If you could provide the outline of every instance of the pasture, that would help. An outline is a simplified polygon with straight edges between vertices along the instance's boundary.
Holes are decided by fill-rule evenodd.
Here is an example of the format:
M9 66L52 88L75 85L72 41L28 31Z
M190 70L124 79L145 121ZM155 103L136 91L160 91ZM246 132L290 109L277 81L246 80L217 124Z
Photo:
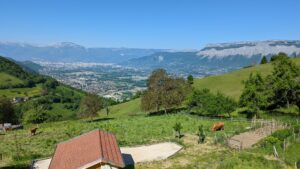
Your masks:
M23 84L23 81L16 77L15 77L3 72L0 72L0 86L13 86L21 84Z
M5 89L0 89L0 96L4 96L9 98L18 97L31 97L40 96L42 90L42 86L40 85L35 86L37 87L29 88L21 88Z
M175 139L174 135L173 127L176 122L180 122L183 126L182 133L185 135L190 135L195 136L199 125L204 125L205 131L210 138L214 136L210 129L215 120L203 119L183 113L178 114L157 116L140 116L114 119L109 117L105 118L96 119L92 122L81 120L73 120L58 122L40 124L38 127L37 135L30 137L28 129L35 126L25 126L25 129L11 132L1 136L0 148L3 155L2 165L20 165L25 166L29 164L32 159L47 157L51 156L55 149L56 144L69 139L73 137L94 129L99 128L116 134L120 146L128 146L155 143L165 141L175 141L181 144L181 139ZM225 121L226 130L225 128L226 136L228 137L237 133L244 131L249 124L247 122ZM223 137L222 132L220 136Z

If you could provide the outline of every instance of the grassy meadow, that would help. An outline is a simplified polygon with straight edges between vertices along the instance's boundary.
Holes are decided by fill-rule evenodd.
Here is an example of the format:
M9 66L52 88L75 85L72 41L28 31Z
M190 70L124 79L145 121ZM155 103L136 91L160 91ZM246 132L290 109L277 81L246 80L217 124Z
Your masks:
M20 84L21 84L25 83L20 79L16 77L15 77L3 72L0 72L0 85L5 86L12 86Z
M31 97L40 96L42 90L42 86L40 85L35 86L37 87L29 88L21 88L5 89L0 89L0 96L4 96L9 98L18 97Z
M187 135L196 135L198 126L203 125L208 136L211 137L214 135L210 132L211 125L216 121L207 119L202 119L196 116L179 113L179 114L156 116L140 116L114 119L113 117L102 118L96 119L92 122L84 120L72 120L59 122L45 123L38 125L39 129L37 135L33 136L29 136L28 128L36 126L25 126L25 130L19 130L7 133L6 135L0 135L1 140L0 144L5 164L7 165L18 164L27 165L32 159L39 158L50 157L54 151L56 144L89 131L99 128L116 134L120 146L126 146L155 143L157 142L174 140L174 134L173 127L176 122L181 122L183 127L182 132ZM226 129L224 133L227 137L245 130L245 128L250 125L246 122L237 122L225 121ZM17 154L19 151L19 157Z
M25 167L29 165L31 160L35 159L51 157L57 144L84 133L99 128L114 133L118 140L120 146L132 146L144 144L151 144L159 142L170 141L176 142L183 145L184 149L177 154L168 159L160 161L136 164L135 168L193 168L197 167L202 168L211 168L222 169L233 168L237 169L242 168L284 168L290 165L295 159L300 158L297 152L299 145L299 136L297 144L290 145L285 153L285 157L290 157L290 162L286 162L282 159L277 160L272 157L272 151L266 150L262 151L260 147L239 152L228 148L224 140L231 136L247 130L246 128L250 126L250 122L244 120L238 121L232 120L202 118L198 116L190 115L184 112L180 113L154 116L141 115L135 116L123 116L123 118L115 118L112 116L96 118L91 122L88 120L72 120L39 124L40 125L26 125L25 129L9 132L4 135L0 135L0 149L3 156L2 162L0 166L21 167ZM206 144L197 144L197 130L199 125L203 125L207 138ZM215 121L225 121L225 130L215 133L210 132L211 127ZM175 135L173 127L176 122L180 122L183 127L182 132L184 136L180 139L174 137ZM28 128L39 126L39 128L36 136L29 136ZM219 141L214 140L216 137Z

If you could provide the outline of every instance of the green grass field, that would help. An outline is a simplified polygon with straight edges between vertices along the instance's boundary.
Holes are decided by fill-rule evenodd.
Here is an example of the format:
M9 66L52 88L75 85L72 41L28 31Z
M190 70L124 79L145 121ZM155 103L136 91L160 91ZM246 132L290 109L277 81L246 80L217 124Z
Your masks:
M23 84L23 81L15 77L3 72L0 72L0 86L11 86L16 85Z
M266 76L272 73L272 65L270 64L266 64L264 65L259 65L252 67L243 69L229 73L221 75L218 75L206 77L202 79L196 79L194 83L194 87L197 89L201 89L205 88L209 89L213 92L218 93L216 92L220 92L235 99L236 100L238 100L242 92L244 85L243 86L243 81L247 80L250 74L253 73L257 72L261 73L262 76ZM298 65L300 65L300 59L298 58L292 60Z
M118 118L126 116L130 116L145 115L145 112L142 111L140 105L140 98L139 98L137 99L136 99L123 103L112 106L109 107L109 116L111 117ZM102 109L99 113L100 117L105 117L106 115L106 109Z
M5 89L0 89L0 96L4 96L9 98L18 97L24 97L26 96L31 97L38 96L40 95L42 90L42 86L40 85L35 86L37 87L29 88L21 88Z
M28 128L37 126L35 125L26 125L25 129L6 133L5 135L0 135L0 148L3 158L0 168L3 166L8 166L27 167L32 159L44 158L51 157L57 144L84 133L99 128L114 133L118 140L120 146L133 146L168 141L176 142L184 146L184 150L166 160L154 162L138 164L134 167L138 169L149 168L194 168L199 165L202 168L228 169L230 168L241 169L245 168L270 169L284 168L290 164L267 157L272 156L272 152L260 151L259 147L252 149L239 152L229 149L224 141L228 137L237 134L246 130L250 123L245 121L239 121L221 120L225 122L225 130L217 133L212 133L210 129L213 123L220 120L205 119L182 112L177 114L156 116L129 116L121 118L114 118L109 116L106 118L100 118L96 119L92 122L85 120L72 120L40 124L37 135L33 136L29 136ZM297 151L299 143L290 145L285 153L285 157L290 157L291 163L298 157ZM197 129L199 125L204 125L204 129L207 136L207 142L204 144L197 144ZM174 132L173 127L176 122L180 122L183 127L182 132L184 136L180 140L174 138ZM220 143L215 144L213 141L216 136L222 138Z
M0 149L2 152L4 157L3 161L8 165L16 164L18 163L24 165L29 163L31 159L47 157L51 156L55 149L56 144L89 131L99 128L116 134L118 141L121 146L126 146L153 143L163 141L174 140L174 134L173 127L176 122L181 122L183 127L183 134L188 134L195 135L197 131L197 127L201 124L204 125L206 131L209 137L214 136L210 131L210 129L215 120L201 119L197 117L185 114L176 114L174 115L152 116L140 116L114 119L112 118L105 118L97 119L93 122L90 122L82 120L73 120L40 124L37 136L29 136L28 129L33 126L25 126L27 129L10 132L5 135L0 135ZM249 124L245 122L237 122L225 121L227 136L243 131ZM20 150L16 151L16 145L18 145ZM19 160L16 152L19 152Z

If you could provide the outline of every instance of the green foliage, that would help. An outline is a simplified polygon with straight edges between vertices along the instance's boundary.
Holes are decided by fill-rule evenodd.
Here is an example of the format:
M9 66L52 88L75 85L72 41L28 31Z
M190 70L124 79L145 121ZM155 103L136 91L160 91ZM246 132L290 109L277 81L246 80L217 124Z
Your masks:
M30 109L30 110L24 113L23 120L24 123L31 123L35 124L42 123L46 121L50 118L50 116L45 110L41 109Z
M0 56L0 72L3 72L9 75L15 77L10 79L15 81L17 80L15 79L20 79L16 81L19 82L17 83L12 83L6 84L4 85L0 83L0 88L2 89L13 88L30 87L34 87L36 84L44 82L45 79L46 78L40 75L29 73L16 63L10 60ZM20 80L24 81L21 84Z
M262 77L259 73L253 75L252 73L251 73L248 80L247 79L244 83L245 86L240 98L239 105L243 107L247 107L250 114L256 114L260 111L259 110L267 106L267 95L268 97L267 89L266 85Z
M203 125L199 125L201 126L198 126L198 145L200 143L204 143L206 137L203 127Z
M289 104L297 104L297 99L298 101L299 97L297 94L297 90L300 88L299 83L297 79L300 75L300 71L298 67L292 61L292 60L287 57L278 57L280 58L273 62L273 70L272 75L269 79L269 83L272 88L272 93L274 93L274 97L272 98L273 104L281 107L285 106L289 107Z
M287 107L289 111L291 103L295 105L300 105L299 100L299 96L298 92L300 88L299 82L300 72L299 68L288 57L281 53L279 53L276 58L272 63L273 67L273 71L271 75L267 76L265 79L259 74L254 75L250 73L249 79L244 83L245 85L243 92L240 98L240 105L248 108L250 113L255 114L262 109L267 109L272 110L277 109L276 111L283 107Z
M45 87L49 89L54 89L59 85L57 81L53 79L49 78L49 80L48 78L44 84L44 88Z
M290 129L281 129L283 130L278 130L273 133L272 136L280 140L281 141L285 141L283 140L290 136L292 135L293 131Z
M92 94L88 94L88 95L83 97L80 103L80 107L79 116L82 117L87 117L91 118L97 116L97 112L100 111L100 110L103 106L101 102L101 99L96 95Z
M284 154L285 160L289 165L294 166L295 162L297 162L299 168L300 162L300 152L299 154L300 146L300 140L297 140L296 143L292 144L293 145L288 146L286 152Z
M191 75L190 74L187 78L188 83L191 85L194 83L194 77Z
M268 63L268 61L266 57L267 56L263 56L261 60L260 64L264 64Z
M218 93L217 95L213 94L207 89L202 89L204 90L195 90L191 96L188 101L188 105L192 111L198 114L207 115L215 115L226 114L230 117L230 113L234 111L237 106L236 102L232 99L223 95L224 94Z
M181 135L181 131L183 127L182 126L180 122L176 122L174 126L173 125L173 129L174 129L176 133L175 137L179 137L180 139Z
M14 122L15 120L15 115L13 106L10 100L4 97L0 97L0 123L5 123Z
M300 124L296 124L292 126L295 134L300 134Z
M220 164L217 168L218 169L263 169L281 169L282 167L279 161L269 160L265 158L265 157L261 155L257 155L245 152L241 152L239 153L235 153L231 155L226 157Z
M263 145L266 147L276 145L280 145L281 143L281 139L280 141L277 137L271 136L269 136L265 138L263 142Z
M288 57L289 56L285 53L281 52L276 55L272 56L270 61L272 62L277 61L281 59L287 59Z
M148 89L147 89L142 97L141 104L141 108L145 111L150 111L155 110L157 113L163 107L166 113L168 109L180 106L185 99L185 98L189 91L189 88L184 79L169 76L165 70L161 69L158 69L153 71L148 80L147 85Z

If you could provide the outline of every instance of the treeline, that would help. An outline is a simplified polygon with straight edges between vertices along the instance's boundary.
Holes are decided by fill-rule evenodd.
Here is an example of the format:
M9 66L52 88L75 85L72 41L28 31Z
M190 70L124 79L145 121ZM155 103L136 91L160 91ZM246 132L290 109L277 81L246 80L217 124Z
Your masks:
M250 74L249 78L244 83L245 86L239 101L239 105L247 108L247 112L251 115L258 115L262 111L275 111L281 108L289 109L292 107L298 107L295 113L299 113L300 103L300 69L296 65L285 53L280 53L272 57L271 62L273 66L272 74L266 77L262 77L260 73L254 73Z

